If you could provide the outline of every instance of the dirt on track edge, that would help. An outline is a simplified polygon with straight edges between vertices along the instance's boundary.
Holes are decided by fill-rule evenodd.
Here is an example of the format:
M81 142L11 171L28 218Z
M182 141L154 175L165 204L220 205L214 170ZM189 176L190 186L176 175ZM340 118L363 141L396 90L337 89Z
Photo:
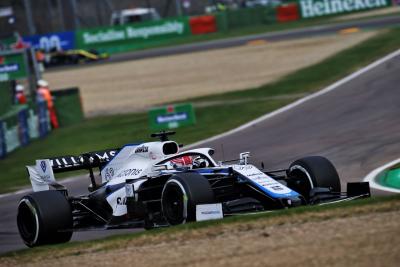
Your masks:
M72 246L34 250L25 254L0 258L0 266L52 266L56 264L72 266L126 266L133 263L137 266L261 266L286 266L290 264L313 266L327 265L332 266L396 266L400 259L400 255L397 249L400 244L400 199L395 200L347 207L341 207L324 210L320 209L301 212L288 212L278 216L270 215L259 217L254 217L250 220L225 223L214 222L210 227L180 227L168 229L160 233L139 235L135 238L114 238L107 241L83 243Z

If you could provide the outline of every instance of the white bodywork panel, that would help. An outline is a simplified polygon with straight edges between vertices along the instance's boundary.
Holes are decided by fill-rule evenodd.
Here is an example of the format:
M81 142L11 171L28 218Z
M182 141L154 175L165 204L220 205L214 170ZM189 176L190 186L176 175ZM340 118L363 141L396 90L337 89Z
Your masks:
M139 144L126 145L104 166L100 173L102 178L102 182L107 184L104 186L109 186L125 184L127 180L135 180L130 182L136 191L146 179L138 179L144 177L150 178L157 177L162 172L175 172L174 167L165 163L170 158L174 158L187 155L202 155L208 158L212 165L217 166L216 162L209 156L210 148L204 148L196 149L179 153L179 145L172 141L164 142L151 142ZM50 160L45 160L37 160L36 166L27 166L32 186L34 191L50 190L49 185L56 182ZM106 197L107 201L112 208L114 216L121 216L127 214L126 197L126 188L124 186L113 192ZM170 146L172 150L168 152L163 150L165 145Z
M251 164L246 164L248 165L234 165L232 166L234 170L240 173L252 181L266 189L276 194L287 194L293 191L270 177Z
M108 182L109 185L118 184L124 182L128 179L136 179L145 176L154 176L160 173L154 169L159 163L169 158L176 157L180 155L185 155L189 153L197 154L201 154L207 157L214 166L218 165L208 154L211 148L206 148L196 149L179 153L167 155L163 154L163 145L166 143L174 143L172 142L151 142L138 145L128 145L122 148L120 152L101 170L102 183Z
M187 155L188 153L199 154L206 156L214 166L217 165L213 159L207 153L211 150L207 148L196 149L179 153L165 155L163 149L164 144L175 142L168 141L166 142L151 142L138 145L127 145L121 149L119 153L103 168L101 172L102 182L108 185L116 185L127 182L125 180L136 179L146 176L150 178L159 175L161 171L165 171L168 166L164 169L156 167L162 162L171 158ZM124 187L114 192L107 197L108 202L112 208L114 216L121 216L127 213L126 200L126 191ZM136 191L145 180L140 179L140 180L134 182L134 187ZM179 146L175 143L177 147Z
M245 177L250 181L256 185L266 193L275 197L281 197L298 196L298 193L297 193L286 186L280 183L263 172L253 165L249 164L245 165L232 165L232 167L235 171L239 173Z
M128 145L122 148L118 154L105 166L101 172L102 182L109 182L110 185L125 182L126 179L133 179L148 176L152 172L152 168L154 165L167 157L163 152L163 145L166 143L175 143L173 142L151 142L138 145Z
M113 211L113 216L121 216L127 214L126 197L127 195L125 186L121 188L111 194L106 198L108 203L112 207ZM133 185L135 189L139 188L142 183L146 181L144 180L139 180L135 182L134 181Z

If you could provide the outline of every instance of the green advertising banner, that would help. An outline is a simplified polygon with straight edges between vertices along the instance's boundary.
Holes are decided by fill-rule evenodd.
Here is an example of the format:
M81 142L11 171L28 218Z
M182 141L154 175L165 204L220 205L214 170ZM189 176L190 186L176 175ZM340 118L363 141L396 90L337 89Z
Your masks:
M299 4L302 18L310 18L331 15L339 14L344 13L350 13L358 11L364 11L388 6L391 4L391 0L299 0Z
M149 112L149 125L152 130L159 130L172 129L184 126L193 125L196 123L195 113L192 104L179 104L175 105L171 105L152 109Z
M151 22L132 24L120 26L95 28L93 29L80 30L76 32L76 43L78 48L83 49L88 49L95 48L101 50L101 52L106 52L110 53L121 52L144 47L152 43L164 43L171 39L189 35L190 33L188 18L183 18L169 19Z
M23 52L16 53L12 52L5 52L7 53L0 54L0 82L8 81L27 77L27 72L26 63Z

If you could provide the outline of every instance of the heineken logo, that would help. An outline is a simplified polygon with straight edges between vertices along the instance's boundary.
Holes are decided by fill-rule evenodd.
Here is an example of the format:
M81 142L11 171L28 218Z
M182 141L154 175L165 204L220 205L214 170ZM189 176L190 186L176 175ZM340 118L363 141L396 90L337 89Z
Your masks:
M158 124L165 123L181 121L184 121L188 119L188 114L185 112L178 112L180 113L176 113L161 115L157 116L157 118L156 119Z
M9 63L11 64L6 64L0 65L0 73L8 73L15 72L19 71L19 64L15 63Z
M149 116L150 128L154 130L160 130L171 129L185 126L194 125L196 122L195 113L192 104L188 103L184 103L180 104L159 107L154 108L149 111Z
M321 16L330 15L341 13L347 13L351 12L371 9L383 7L388 6L390 0L299 0L302 16L304 18L309 18Z

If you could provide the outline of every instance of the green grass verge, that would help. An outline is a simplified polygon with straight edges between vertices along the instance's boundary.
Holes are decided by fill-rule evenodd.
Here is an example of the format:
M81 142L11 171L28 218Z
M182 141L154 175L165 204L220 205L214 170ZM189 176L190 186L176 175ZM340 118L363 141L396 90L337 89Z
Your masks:
M400 27L383 33L312 66L288 75L275 83L248 90L214 96L190 99L194 102L216 100L239 99L243 97L254 98L254 101L226 104L201 108L197 108L197 125L180 129L175 139L181 143L188 144L226 131L273 110L277 109L293 101L293 99L277 99L265 100L265 97L301 93L309 93L317 90L348 74L374 60L400 47ZM54 131L50 136L45 139L35 141L27 147L19 149L0 162L0 193L14 190L29 183L24 166L34 164L34 160L60 155L79 154L83 152L118 147L131 142L146 141L151 131L148 129L147 114L143 113L100 117L86 120L79 124Z
M400 207L400 195L385 197L376 197L321 206L307 206L283 210L277 210L273 212L229 217L220 220L191 223L177 226L146 231L130 234L118 235L102 239L82 242L72 242L58 245L54 245L22 250L3 254L0 259L12 258L23 261L28 261L37 258L44 258L48 255L52 255L56 258L72 255L78 255L82 254L115 249L126 247L128 243L137 240L141 238L150 242L164 241L176 238L190 238L193 231L206 231L220 227L229 226L235 226L236 224L257 223L259 221L264 221L271 225L275 225L305 223L311 221L320 221L329 220L335 218L340 218L358 216L365 214L383 212L398 211ZM179 232L179 237L173 236Z

